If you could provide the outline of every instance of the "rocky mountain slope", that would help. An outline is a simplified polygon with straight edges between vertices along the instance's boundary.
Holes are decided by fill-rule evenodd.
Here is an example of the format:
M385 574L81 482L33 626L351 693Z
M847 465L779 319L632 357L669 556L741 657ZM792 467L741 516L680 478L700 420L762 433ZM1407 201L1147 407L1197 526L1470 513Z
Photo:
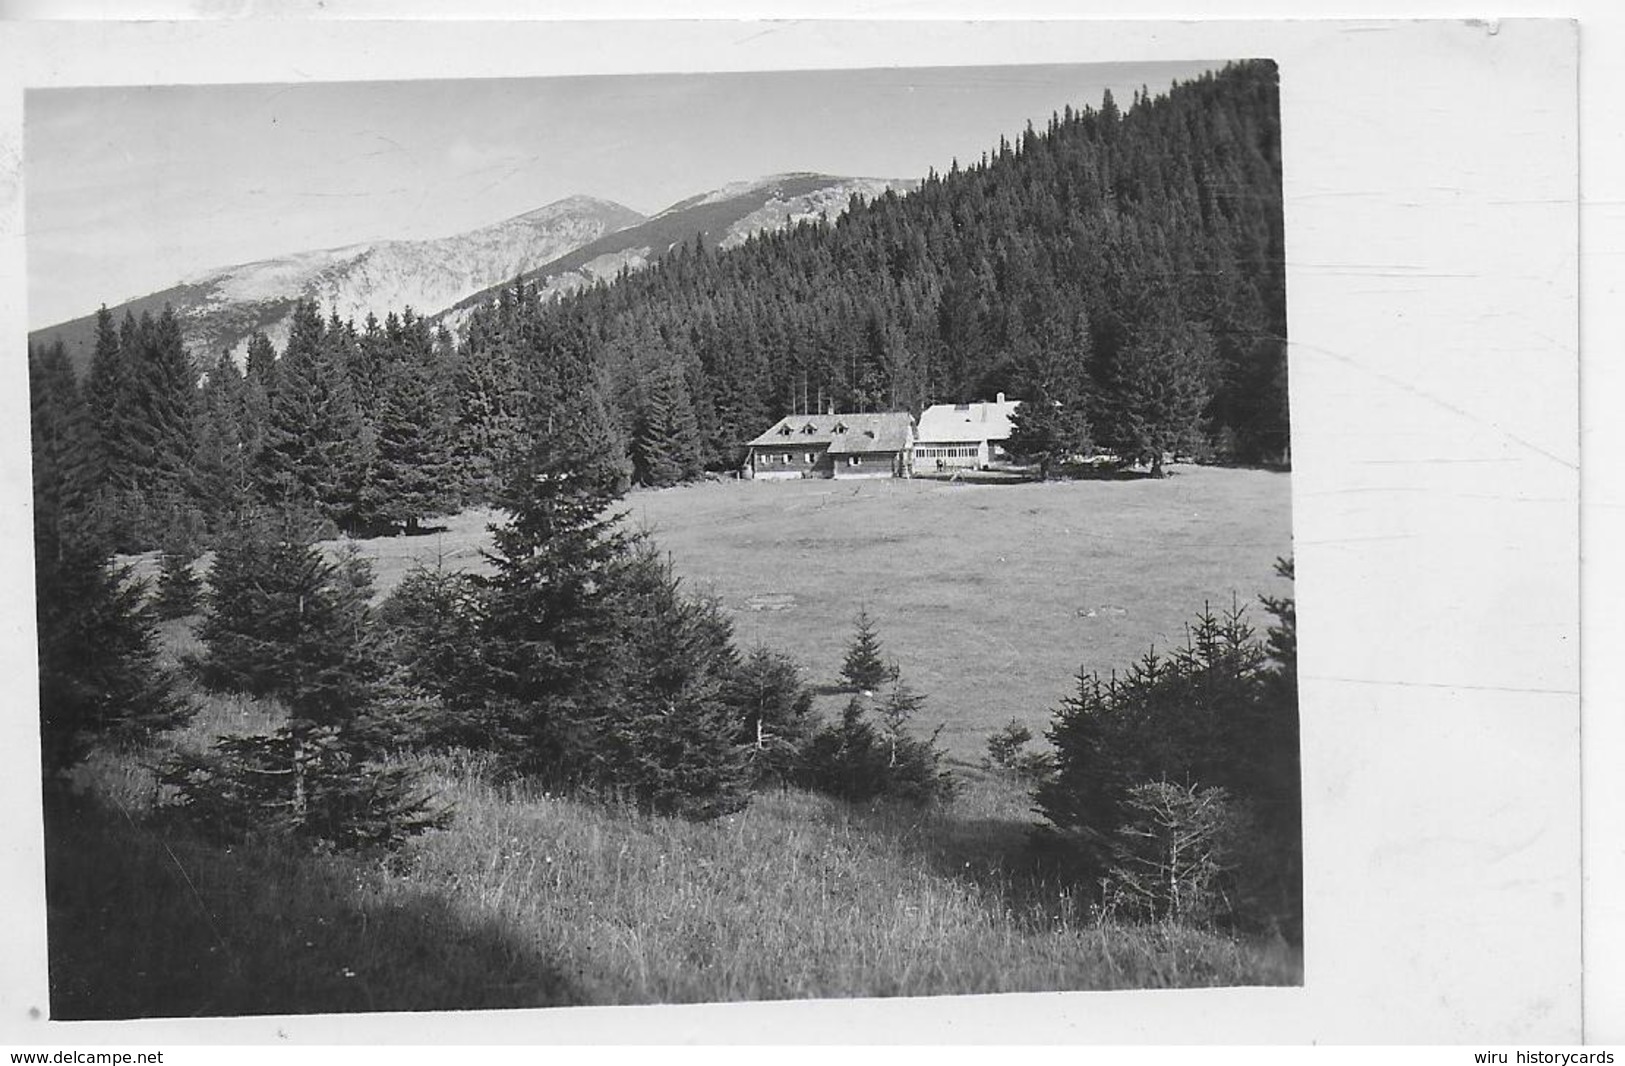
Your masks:
M835 219L855 194L868 200L889 191L910 192L919 181L791 173L738 182L682 200L650 218L602 198L575 196L489 226L440 239L380 241L300 253L208 271L172 287L110 308L117 321L127 312L157 314L167 303L177 311L189 351L203 361L226 349L240 354L255 331L264 331L279 348L285 343L291 312L299 299L317 299L324 312L360 322L370 313L380 316L409 307L456 330L473 307L519 275L540 285L545 294L569 292L659 260L674 247L698 239L723 250L744 243L751 235L823 216ZM94 314L31 332L30 344L46 345L62 339L75 366L87 366L94 346Z
M111 308L117 320L128 310L139 316L143 311L159 312L166 303L175 308L193 358L206 359L223 350L242 351L254 331L264 330L279 347L284 343L293 306L299 299L316 299L326 312L361 322L369 312L378 316L410 306L423 315L435 313L470 295L532 270L611 233L643 221L644 216L619 204L586 196L574 196L501 222L441 239L380 241L306 252L209 271L170 288ZM94 347L94 314L32 332L30 343L47 344L60 337L75 365L85 366Z
M788 173L734 183L685 199L637 224L606 235L526 274L525 279L539 286L544 294L568 293L615 275L624 268L639 270L664 256L674 247L700 239L710 246L726 249L742 244L753 234L782 228L823 215L832 220L846 208L853 194L869 200L889 190L904 194L920 185L917 180L839 177L807 173ZM440 317L455 333L471 309L494 293L489 289L461 300Z

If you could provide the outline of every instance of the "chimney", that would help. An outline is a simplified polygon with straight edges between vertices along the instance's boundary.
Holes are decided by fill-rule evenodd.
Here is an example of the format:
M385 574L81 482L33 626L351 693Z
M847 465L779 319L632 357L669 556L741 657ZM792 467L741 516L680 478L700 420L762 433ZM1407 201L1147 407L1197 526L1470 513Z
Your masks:
M1006 396L1004 392L999 392L996 397L997 403L1002 406L1006 401Z

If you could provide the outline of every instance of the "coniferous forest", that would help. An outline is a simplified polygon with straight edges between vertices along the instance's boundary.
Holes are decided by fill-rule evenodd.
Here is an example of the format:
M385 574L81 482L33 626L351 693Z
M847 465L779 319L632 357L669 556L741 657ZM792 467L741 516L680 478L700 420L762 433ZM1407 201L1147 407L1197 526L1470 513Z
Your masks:
M668 487L739 469L747 442L787 413L906 411L1008 395L1025 401L1011 444L1042 470L1094 452L1160 476L1169 457L1222 465L1279 467L1289 461L1283 233L1276 67L1253 60L1130 101L1063 110L920 184L720 251L698 236L648 268L557 298L522 276L456 320L408 307L357 323L301 302L281 351L261 333L242 352L188 353L174 312L117 319L103 307L89 366L74 368L60 345L29 350L44 762L48 780L63 778L100 746L133 751L191 720L204 697L270 702L271 721L151 756L158 833L182 826L199 848L293 839L328 854L388 850L457 818L430 786L432 760L476 759L482 780L706 823L742 812L765 790L794 788L850 804L946 805L961 790L936 739L913 732L928 698L910 687L862 609L839 686L845 710L826 717L794 659L773 648L739 649L723 605L684 584L648 532L629 530L617 505L632 486ZM1197 614L1184 648L1146 657L1108 680L1080 671L1038 753L1020 723L990 740L984 771L1038 803L1043 874L1021 903L1072 884L1096 915L1299 937L1295 619L1290 598L1267 598L1268 634L1257 638L1241 607ZM365 559L319 548L320 540L416 534L475 506L500 513L482 573L420 568L381 599ZM149 589L118 556L159 552L158 582ZM188 627L179 653L159 647L159 622Z

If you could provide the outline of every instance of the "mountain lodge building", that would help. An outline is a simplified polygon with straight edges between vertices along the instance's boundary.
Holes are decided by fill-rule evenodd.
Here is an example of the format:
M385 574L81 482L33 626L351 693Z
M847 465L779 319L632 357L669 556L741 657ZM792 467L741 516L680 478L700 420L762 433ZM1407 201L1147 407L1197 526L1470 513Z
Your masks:
M765 479L907 477L911 472L910 459L915 437L913 419L906 411L863 414L802 414L787 416L747 444L749 454L743 470L744 477Z
M922 474L959 469L985 469L994 463L1008 458L1002 445L1011 435L1011 417L1022 401L1007 401L1003 393L998 393L996 401L965 404L940 404L929 407L921 415L914 445L914 469Z

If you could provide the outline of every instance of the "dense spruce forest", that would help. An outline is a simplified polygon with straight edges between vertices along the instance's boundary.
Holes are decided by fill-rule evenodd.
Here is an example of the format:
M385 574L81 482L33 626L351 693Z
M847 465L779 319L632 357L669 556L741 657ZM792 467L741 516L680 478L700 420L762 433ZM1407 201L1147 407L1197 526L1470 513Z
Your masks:
M654 268L535 311L534 334L548 344L591 352L630 431L697 423L697 455L681 436L684 462L718 468L737 463L740 446L787 412L810 409L918 411L928 403L1045 395L1086 414L1096 444L1136 459L1157 443L1190 447L1243 463L1279 459L1287 448L1284 278L1277 84L1274 64L1254 61L1176 87L1164 96L1137 93L1126 115L1107 94L1099 110L1064 110L1042 132L1031 127L970 165L928 175L918 192L853 203L838 219L759 237L721 255L698 242ZM1142 439L1164 390L1183 394L1187 411L1155 415L1172 423L1165 441ZM480 324L496 340L513 334L513 309L492 308Z
M242 365L225 353L197 364L183 348L175 316L99 317L94 359L80 382L59 347L30 352L42 519L74 513L74 524L122 551L207 544L246 508L264 507L341 532L415 531L422 519L493 499L504 468L568 398L589 389L611 416L605 446L638 484L664 485L739 466L743 444L787 412L812 409L920 411L926 404L1009 396L1052 401L1070 414L1074 442L1158 467L1165 452L1239 463L1279 462L1287 453L1284 275L1276 69L1256 60L1177 85L1161 96L1138 91L1126 113L1107 95L1099 108L1067 109L975 161L929 174L917 192L853 202L841 216L758 237L722 253L697 238L651 268L566 298L543 301L522 278L472 312L459 340L413 308L357 325L302 304L283 352L257 336Z

